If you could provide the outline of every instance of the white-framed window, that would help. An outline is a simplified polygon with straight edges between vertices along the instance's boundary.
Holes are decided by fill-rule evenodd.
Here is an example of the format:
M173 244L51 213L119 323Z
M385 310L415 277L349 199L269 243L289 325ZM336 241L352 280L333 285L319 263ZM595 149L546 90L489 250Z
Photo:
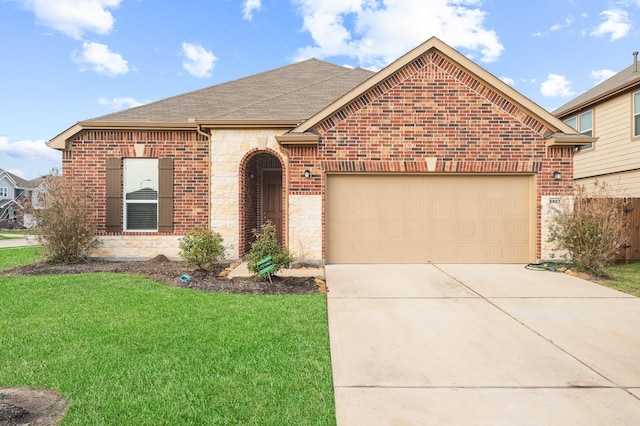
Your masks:
M636 137L640 136L640 92L636 92L633 96L633 136Z
M593 134L593 111L588 111L581 114L577 115L565 120L564 122L583 135L591 137ZM582 150L592 148L592 144L587 144L582 147Z
M8 198L8 187L0 187L0 198Z
M124 159L123 165L124 167L123 179L124 191L124 231L157 231L158 227L158 192L159 188L158 169L158 159L142 158L135 158L133 159Z

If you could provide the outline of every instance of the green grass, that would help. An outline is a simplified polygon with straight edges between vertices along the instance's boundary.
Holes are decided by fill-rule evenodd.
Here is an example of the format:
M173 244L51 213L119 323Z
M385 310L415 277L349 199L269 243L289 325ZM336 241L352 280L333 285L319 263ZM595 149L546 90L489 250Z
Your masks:
M640 263L628 264L616 265L605 268L605 271L611 279L603 280L598 280L599 283L626 293L640 297Z
M13 248L8 248L0 249L0 271L37 262L43 258L43 252L42 247L36 246L27 246L29 247Z
M62 425L113 425L117 424L160 425L335 425L325 299L323 295L287 296L234 295L198 292L162 285L143 278L114 274L90 274L73 276L0 277L0 347L3 351L0 366L0 386L32 386L59 390L71 403Z

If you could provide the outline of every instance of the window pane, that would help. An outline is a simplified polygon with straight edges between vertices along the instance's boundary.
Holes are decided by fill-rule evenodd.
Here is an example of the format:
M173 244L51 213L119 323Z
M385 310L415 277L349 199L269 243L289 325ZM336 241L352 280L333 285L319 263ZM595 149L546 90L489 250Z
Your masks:
M636 114L640 114L640 92L638 92L634 94L634 115Z
M124 159L124 181L125 203L124 207L125 213L125 220L126 230L157 230L158 224L158 187L159 183L158 174L158 159L143 158L143 159Z
M579 131L584 134L589 133L588 137L589 136L591 136L591 131L593 127L593 115L591 111L588 112L580 115L579 127Z
M634 136L640 136L640 114L634 117Z
M157 229L157 203L127 203L126 207L127 215L127 230L153 230Z
M158 159L124 159L124 177L125 197L128 201L130 199L137 200L143 199L146 200L157 200L158 184Z
M565 120L565 123L574 129L577 130L577 117L572 117L572 118Z

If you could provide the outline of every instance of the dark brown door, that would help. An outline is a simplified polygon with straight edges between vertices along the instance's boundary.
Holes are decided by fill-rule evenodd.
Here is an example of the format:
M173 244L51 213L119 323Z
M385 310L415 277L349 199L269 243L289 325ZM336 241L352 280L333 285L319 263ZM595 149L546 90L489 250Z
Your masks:
M262 223L269 221L276 227L276 236L279 242L282 246L282 174L280 170L263 170L262 203L262 211L263 215L262 219Z

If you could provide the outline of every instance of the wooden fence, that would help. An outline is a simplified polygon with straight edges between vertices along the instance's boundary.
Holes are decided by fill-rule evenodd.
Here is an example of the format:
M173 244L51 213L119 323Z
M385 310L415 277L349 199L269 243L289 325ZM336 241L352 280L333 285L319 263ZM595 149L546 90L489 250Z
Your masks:
M616 262L621 263L636 262L640 262L640 198L628 198L626 206L624 211L629 221L630 235L629 247L622 249L617 257Z

